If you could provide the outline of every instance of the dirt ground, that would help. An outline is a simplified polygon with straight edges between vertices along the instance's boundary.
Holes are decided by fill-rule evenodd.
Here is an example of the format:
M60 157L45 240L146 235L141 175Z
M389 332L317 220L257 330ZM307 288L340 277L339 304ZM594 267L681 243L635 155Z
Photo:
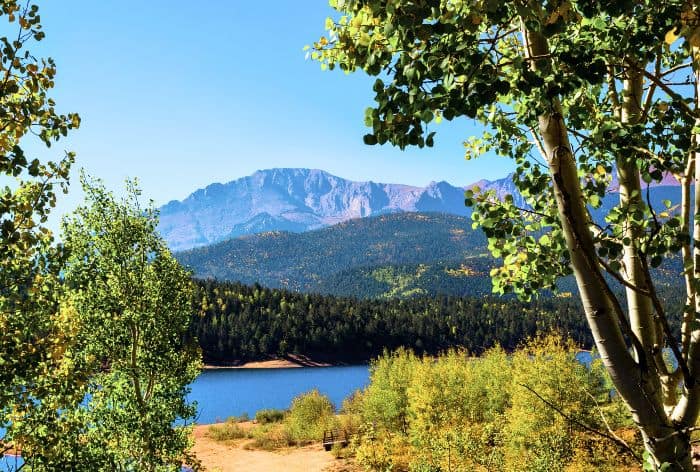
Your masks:
M194 452L207 471L212 472L345 472L353 472L357 469L343 459L336 459L330 452L326 452L320 444L299 448L291 448L273 452L260 450L248 450L243 447L251 440L242 440L226 442L218 442L206 436L208 425L197 425L194 430L195 445Z

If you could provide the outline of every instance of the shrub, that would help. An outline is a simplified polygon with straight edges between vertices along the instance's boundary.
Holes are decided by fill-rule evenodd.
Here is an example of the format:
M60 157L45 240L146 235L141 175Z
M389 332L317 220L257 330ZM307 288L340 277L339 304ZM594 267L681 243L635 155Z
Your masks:
M362 412L363 420L374 425L380 430L386 430L396 432L406 433L408 424L407 412L408 402L407 389L411 383L413 374L420 361L412 352L402 348L390 354L386 353L371 364L370 371L370 383L363 394L363 405Z
M324 430L332 428L335 424L334 411L334 406L328 397L321 394L318 390L314 389L293 399L289 413L285 418L284 423L286 429L290 437L298 443L322 440Z
M269 451L286 447L293 445L294 441L291 437L285 425L281 423L269 423L253 428L251 436L253 441L245 446L246 449L261 449Z
M217 441L225 441L245 438L249 437L249 432L238 423L236 418L229 418L225 423L211 425L208 429L208 436Z
M409 464L411 460L412 451L408 442L408 438L403 435L391 434L386 434L382 437L376 436L370 433L370 435L366 436L355 449L355 459L358 464L367 470L376 471L405 471L409 469Z
M409 430L414 452L412 467L422 469L430 465L443 470L473 470L479 466L497 470L502 462L499 451L495 448L499 436L504 412L507 406L507 386L510 376L510 363L505 353L500 349L493 349L480 358L468 358L465 352L451 351L441 357L436 361L424 359L415 370L412 383L408 390L410 426Z
M284 418L285 414L285 411L277 409L264 409L257 412L255 416L256 421L261 424L265 424L281 422Z
M592 435L577 422L602 430L606 429L600 414L606 414L608 424L621 434L631 424L619 398L610 394L610 383L605 370L594 362L589 369L576 360L577 347L571 342L552 335L536 338L510 355L499 348L491 349L478 358L470 358L462 351L451 351L438 357L420 359L406 351L386 354L372 364L369 387L344 402L344 421L362 421L351 444L357 463L369 470L408 470L412 472L459 471L612 471L628 465L629 456L621 455L619 447L607 440ZM632 445L640 446L639 438L632 435L626 441Z
M575 452L580 443L581 435L577 433L577 426L562 416L555 408L569 417L588 425L597 426L600 420L596 400L605 384L596 371L589 369L575 359L577 348L569 341L564 341L554 335L533 339L523 348L512 354L513 367L510 385L511 406L507 413L508 422L504 432L505 438L506 469L516 471L547 471L562 470L574 458Z

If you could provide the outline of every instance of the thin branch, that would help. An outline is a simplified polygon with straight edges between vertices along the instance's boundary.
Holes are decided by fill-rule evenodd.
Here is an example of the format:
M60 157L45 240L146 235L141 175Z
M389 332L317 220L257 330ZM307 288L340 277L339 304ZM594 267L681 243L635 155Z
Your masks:
M692 433L692 432L700 430L700 426L693 426L691 427L683 428L679 429L668 435L661 438L657 438L653 440L656 442L662 442L672 438L673 436L680 435L686 435Z
M672 89L671 87L662 81L653 74L643 68L637 68L636 69L643 73L645 77L646 77L654 83L660 88L676 102L689 116L697 118L698 116L698 111L693 109L685 102L683 97Z
M589 432L607 439L615 443L641 463L641 459L637 454L627 443L615 435L604 432L592 427L569 415L564 412L550 401L546 399L533 389L525 384L518 384L529 391L544 403L551 408L568 421L577 425Z
M692 65L692 61L690 61L670 68L663 72L656 75L660 78L673 73L684 68L691 67Z
M529 129L532 136L535 144L543 159L547 160L547 155L542 143L539 138L539 136L535 133L534 129L530 127Z
M608 95L612 102L613 109L619 120L621 112L621 108L618 95L617 88L615 81L614 66L610 65L607 67Z
M659 159L660 161L664 161L663 160L659 155L648 149L642 147L636 146L629 146L629 149L631 149L636 151L647 155L653 158Z
M653 81L647 92L642 109L643 116L646 118L651 107L653 97L655 93L657 86ZM655 73L656 77L660 77L661 67L661 56L657 55L655 66Z
M600 406L598 401L592 393L586 391L586 393L593 401L595 403L601 418L606 427L609 434L617 439L619 443L626 444L630 451L632 448L628 446L626 441L625 441L620 437L616 434L609 424Z
M588 141L591 139L590 136L588 136L575 129L567 127L567 132L568 132L572 134L582 141Z
M636 286L627 281L606 262L603 259L599 257L598 260L601 265L606 271L610 275L617 281L626 287L644 296L650 296L649 291Z
M665 335L668 341L667 343L672 351L677 360L680 369L683 375L684 383L686 388L690 389L695 385L695 381L689 370L688 366L679 349L679 344L674 337L662 306L650 277L648 263L645 255L640 252L639 254L647 284L650 288L649 293L652 303L661 323Z

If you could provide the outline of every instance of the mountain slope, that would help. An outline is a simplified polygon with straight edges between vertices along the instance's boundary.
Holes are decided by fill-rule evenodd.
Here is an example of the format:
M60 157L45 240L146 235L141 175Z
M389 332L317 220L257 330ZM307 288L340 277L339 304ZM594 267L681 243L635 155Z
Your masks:
M271 287L280 287L309 292L340 293L352 295L356 288L341 289L356 277L347 272L361 268L369 274L374 286L368 295L377 296L379 288L385 286L388 293L393 289L396 295L404 295L413 288L422 288L414 283L423 276L426 283L434 278L436 270L442 273L453 267L464 267L463 273L454 272L457 277L468 275L488 278L487 265L483 261L486 257L486 242L482 232L472 230L470 220L463 217L434 213L396 213L367 218L355 219L322 229L303 233L273 232L233 239L209 246L176 253L177 260L192 269L197 277L204 278L209 277L246 283L258 283ZM404 279L403 285L397 283L400 274ZM384 273L376 272L383 267Z
M257 172L249 176L224 184L213 184L192 194L183 201L171 201L160 209L160 231L172 250L183 250L213 243L239 236L270 231L283 231L298 232L316 229L356 218L406 211L437 212L461 215L470 214L464 205L464 189L453 186L446 182L433 182L424 188L405 185L368 182L355 182L337 177L321 170L299 169L272 169Z
M400 212L436 212L469 217L472 211L464 206L464 189L477 187L482 191L492 190L500 199L509 194L513 195L516 205L525 206L510 176L493 181L481 180L466 187L456 187L446 182L432 182L425 187L369 182L355 182L341 178L320 170L300 169L271 169L257 172L249 176L224 184L213 184L192 194L183 201L172 201L161 208L159 230L172 250L184 250L213 243L240 236L272 231L301 232L325 227L355 218ZM677 182L670 177L658 184L652 184L653 188L662 188L666 194L677 191ZM616 200L617 182L613 181L610 186L611 194L606 203L611 206ZM679 201L679 195L669 200Z
M300 291L373 298L444 294L459 295L481 295L491 292L490 269L499 264L488 256L485 237L481 231L472 229L471 219L442 213L420 213L404 212L356 219L314 231L299 233L278 231L242 237L175 254L177 258L192 269L197 277L262 284L266 286ZM678 187L662 186L649 189L649 199L657 210L663 209L662 200L677 198ZM605 225L602 216L619 201L617 194L612 193L602 200L600 209L592 213L599 225ZM571 283L565 281L561 288L565 291L575 290ZM675 268L664 279L671 283Z

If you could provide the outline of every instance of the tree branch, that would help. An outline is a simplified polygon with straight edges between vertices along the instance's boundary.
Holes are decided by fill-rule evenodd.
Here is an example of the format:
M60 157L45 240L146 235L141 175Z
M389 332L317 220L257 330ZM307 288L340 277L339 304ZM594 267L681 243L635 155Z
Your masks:
M561 409L545 398L526 384L518 384L526 389L568 421L577 425L587 431L594 434L607 439L615 443L632 456L638 461L641 462L641 458L637 454L627 443L615 435L609 434L592 427L573 417L567 414Z
M617 281L626 287L642 295L646 296L650 295L649 291L643 289L634 285L626 280L618 273L606 262L602 258L598 257L598 261L605 270L610 275Z
M669 345L677 360L678 364L683 376L685 386L689 389L695 385L695 381L689 370L688 366L679 349L679 344L674 337L662 306L650 277L646 256L640 252L639 256L644 270L647 284L650 288L649 295L660 322Z

